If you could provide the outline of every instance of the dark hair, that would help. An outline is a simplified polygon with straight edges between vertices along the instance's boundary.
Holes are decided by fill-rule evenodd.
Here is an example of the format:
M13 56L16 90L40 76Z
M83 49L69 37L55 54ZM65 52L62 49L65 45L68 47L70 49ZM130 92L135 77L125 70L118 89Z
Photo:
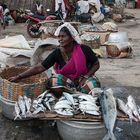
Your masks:
M69 36L72 37L72 36L68 28L66 27L62 27L60 31L60 32L64 32L65 33Z

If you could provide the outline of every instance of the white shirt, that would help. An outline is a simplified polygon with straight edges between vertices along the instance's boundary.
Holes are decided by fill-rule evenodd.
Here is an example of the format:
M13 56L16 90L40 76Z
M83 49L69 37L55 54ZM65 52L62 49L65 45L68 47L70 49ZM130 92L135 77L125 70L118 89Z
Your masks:
M0 6L0 18L3 14L3 8L4 7Z
M55 0L55 10L56 12L59 8L59 4L61 3L61 7L64 20L66 17L66 12L65 5L63 0Z

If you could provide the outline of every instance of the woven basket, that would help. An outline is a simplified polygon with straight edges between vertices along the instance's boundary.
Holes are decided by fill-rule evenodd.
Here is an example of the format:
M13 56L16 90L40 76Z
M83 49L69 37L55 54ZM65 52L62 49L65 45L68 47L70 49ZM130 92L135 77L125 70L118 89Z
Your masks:
M23 67L23 66L21 67L13 67L4 69L0 74L0 95L5 98L13 101L17 101L18 96L21 95L26 95L28 97L33 98L37 96L43 92L45 91L45 82L47 78L44 74L38 74L34 76L20 80L18 83L11 82L7 80L10 77L17 75L22 72L28 69L28 67Z
M117 47L116 45L107 45L106 48L106 52L107 50L108 57L118 57L119 56L121 52L120 51Z
M100 47L101 43L100 42L100 38L97 39L88 41L86 40L82 40L82 44L84 44L92 48L93 49L101 48Z

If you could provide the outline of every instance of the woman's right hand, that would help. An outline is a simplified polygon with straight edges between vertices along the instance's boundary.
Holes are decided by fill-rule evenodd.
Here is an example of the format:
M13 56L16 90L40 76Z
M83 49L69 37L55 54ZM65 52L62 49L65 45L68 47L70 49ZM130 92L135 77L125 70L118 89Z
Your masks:
M16 76L10 77L8 80L8 81L13 82L18 81L19 80L19 76L18 75Z

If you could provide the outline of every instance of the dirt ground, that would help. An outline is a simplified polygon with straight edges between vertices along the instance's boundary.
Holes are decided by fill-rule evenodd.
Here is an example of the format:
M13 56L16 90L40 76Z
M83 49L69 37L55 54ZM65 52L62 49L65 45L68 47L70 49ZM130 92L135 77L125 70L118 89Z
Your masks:
M136 21L134 22L130 20L127 22L118 24L119 30L128 32L129 37L132 41L133 45L133 57L128 59L129 58L121 59L99 59L100 61L100 65L101 65L100 69L97 73L97 78L98 76L101 82L103 88L104 87L111 87L114 91L114 92L117 97L124 98L131 94L136 100L136 102L140 105L140 71L140 45L139 47L140 41L140 9L126 9L129 13L133 13L136 17ZM16 122L9 120L2 116L1 112L0 115L0 140L40 140L38 139L47 140L59 140L61 139L59 135L56 127L52 126L51 122L41 121L36 121ZM140 138L140 129L139 131L140 124L138 123L134 123L131 125L127 122L117 121L116 125L124 131L119 132L115 129L115 136L116 134L118 140L139 140ZM31 39L26 32L26 25L24 24L17 24L19 25L11 26L8 27L4 30L0 30L0 38L2 38L7 35L22 34L27 38L25 39L31 40Z

